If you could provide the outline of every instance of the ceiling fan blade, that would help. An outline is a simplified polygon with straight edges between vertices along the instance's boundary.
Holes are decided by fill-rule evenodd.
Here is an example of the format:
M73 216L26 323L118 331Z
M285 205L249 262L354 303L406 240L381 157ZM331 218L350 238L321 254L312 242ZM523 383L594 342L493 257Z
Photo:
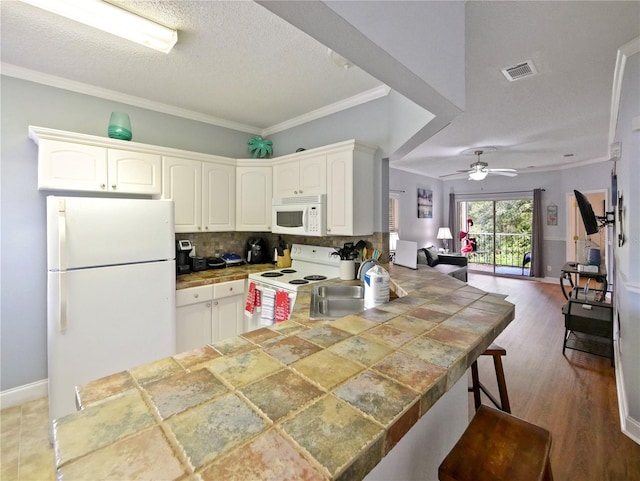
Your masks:
M496 169L498 170L491 170L487 173L491 174L505 176L510 177L514 177L518 175L518 173L512 169L508 170L505 169L504 171L500 169Z
M457 176L468 173L470 171L466 170L462 170L464 171L456 171L455 173L447 174L439 176L439 178L443 178L453 176Z
M487 169L491 172L518 172L514 169L508 168L505 169L497 168L495 169Z

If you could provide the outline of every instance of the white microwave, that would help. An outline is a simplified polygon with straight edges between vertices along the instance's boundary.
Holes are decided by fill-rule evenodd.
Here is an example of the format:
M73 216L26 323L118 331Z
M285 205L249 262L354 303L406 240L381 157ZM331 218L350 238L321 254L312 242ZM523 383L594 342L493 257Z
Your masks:
M321 195L278 198L272 198L272 233L284 234L314 236L326 236L326 194Z

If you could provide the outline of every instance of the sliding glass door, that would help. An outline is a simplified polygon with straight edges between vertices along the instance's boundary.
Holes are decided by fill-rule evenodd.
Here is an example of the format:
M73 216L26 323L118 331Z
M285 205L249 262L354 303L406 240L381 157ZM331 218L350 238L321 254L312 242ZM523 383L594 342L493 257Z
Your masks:
M510 200L483 200L458 202L459 224L461 228L460 234L463 251L468 250L469 264L469 270L489 272L496 274L509 275L528 276L531 257L531 240L533 203L531 199L514 199Z

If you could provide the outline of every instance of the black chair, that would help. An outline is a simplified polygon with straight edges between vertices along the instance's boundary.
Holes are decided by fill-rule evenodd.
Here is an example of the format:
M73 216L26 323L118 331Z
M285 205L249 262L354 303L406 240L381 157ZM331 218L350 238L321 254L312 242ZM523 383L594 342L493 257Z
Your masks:
M524 275L524 269L527 264L531 262L531 252L526 252L523 257L522 266L522 275Z

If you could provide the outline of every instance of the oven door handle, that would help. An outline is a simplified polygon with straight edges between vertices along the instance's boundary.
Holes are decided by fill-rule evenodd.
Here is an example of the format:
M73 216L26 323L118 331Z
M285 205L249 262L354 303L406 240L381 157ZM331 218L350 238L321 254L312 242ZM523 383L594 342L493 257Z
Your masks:
M260 291L265 292L274 296L275 296L276 290L265 286L259 285L256 284L256 289Z

